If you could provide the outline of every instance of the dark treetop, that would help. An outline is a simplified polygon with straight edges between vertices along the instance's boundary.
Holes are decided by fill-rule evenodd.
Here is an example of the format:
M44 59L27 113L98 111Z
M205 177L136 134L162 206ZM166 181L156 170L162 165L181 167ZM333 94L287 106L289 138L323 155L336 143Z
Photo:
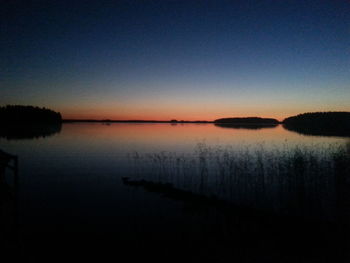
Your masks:
M31 123L35 124L42 123L59 123L62 121L61 114L57 112L53 111L49 109L36 107L32 106L12 105L8 105L4 107L0 107L0 122L3 123L13 124L24 123Z

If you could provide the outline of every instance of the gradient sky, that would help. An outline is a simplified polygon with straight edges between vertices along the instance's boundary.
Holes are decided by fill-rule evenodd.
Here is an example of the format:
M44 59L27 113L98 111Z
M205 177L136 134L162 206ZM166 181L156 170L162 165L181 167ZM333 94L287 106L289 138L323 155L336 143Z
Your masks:
M174 1L170 0L156 1L16 1L1 1L0 26L0 105L17 104L44 106L61 112L64 118L156 119L212 120L220 117L239 116L255 116L283 118L295 114L312 111L350 111L350 1L346 0L303 0L293 1L283 0L267 1L263 0L201 1Z

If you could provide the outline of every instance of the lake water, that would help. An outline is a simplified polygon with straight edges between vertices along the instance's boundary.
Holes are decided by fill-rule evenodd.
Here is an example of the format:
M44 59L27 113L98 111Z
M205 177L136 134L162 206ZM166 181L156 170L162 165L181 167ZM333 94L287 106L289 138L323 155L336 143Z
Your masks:
M116 251L117 244L124 243L123 248L130 247L137 249L147 246L148 242L180 241L190 249L189 239L201 239L208 231L213 220L217 222L224 219L207 211L188 212L182 203L145 190L124 185L121 178L126 176L147 179L153 171L157 174L161 172L149 158L149 154L156 153L186 158L196 158L199 146L212 151L230 149L230 151L248 149L252 152L262 148L271 154L297 147L324 154L330 146L342 146L349 142L348 138L335 137L307 136L286 130L281 126L257 129L231 128L221 127L210 124L166 124L114 123L109 124L97 123L68 123L62 125L60 132L43 138L8 140L0 137L0 149L19 156L19 177L18 198L15 231L21 250L25 253L36 253L34 248L44 248L50 251L78 251L97 246L102 242L104 252ZM284 198L288 199L279 188L282 184L273 178L264 182L264 191L267 199L261 202L261 208L273 211L277 211L285 207ZM328 179L326 188L315 186L317 182L312 184L313 191L327 191L329 196L321 203L328 221L335 213L333 202L334 196L332 179ZM251 205L250 189L254 189L254 198L260 198L254 187L243 190L234 199L238 204ZM275 255L273 245L271 251L261 247L263 239L254 251L268 251ZM269 207L268 200L279 197L283 201L274 203L273 207ZM254 262L254 256L240 255L248 262ZM135 154L144 158L141 162L135 162ZM171 180L181 183L173 172ZM171 173L173 168L168 165L166 173ZM316 211L319 207L313 204L312 211ZM6 176L11 178L11 171L6 171ZM208 180L209 187L214 181ZM305 182L306 191L310 188ZM206 221L202 218L212 218Z

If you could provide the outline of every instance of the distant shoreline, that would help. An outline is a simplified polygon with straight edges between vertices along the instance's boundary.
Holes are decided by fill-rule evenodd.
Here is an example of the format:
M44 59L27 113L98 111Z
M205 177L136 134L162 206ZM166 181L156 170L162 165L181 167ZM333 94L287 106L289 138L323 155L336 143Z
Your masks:
M170 121L150 120L102 120L84 119L63 119L62 122L63 123L85 122L89 122L89 123L93 122L100 123L169 123L173 124L180 123L214 123L214 121Z
M155 120L130 119L124 120L106 119L63 119L60 113L46 108L40 108L36 106L14 105L9 105L2 107L0 105L0 122L3 125L0 129L0 133L6 136L10 136L16 134L22 135L24 131L30 131L31 136L43 132L45 135L47 131L52 134L51 129L47 129L48 124L59 127L63 123L99 123L106 124L117 123L160 124L162 123L174 125L181 124L213 124L218 127L225 128L233 128L237 129L241 128L252 129L271 128L276 127L281 124L288 130L308 135L341 136L350 137L350 112L309 112L286 118L282 121L273 118L253 117L228 117L216 119L211 121L205 120L185 120L181 119ZM53 132L60 129L56 127Z
M78 122L97 123L160 123L181 124L188 123L211 124L220 124L220 122L210 121L170 121L150 120L104 120L84 119L64 119L63 118L62 123L74 123ZM233 124L242 125L240 124L247 125L265 125L265 123L249 123L241 122L239 123L231 123ZM277 124L282 124L282 122L278 122ZM230 124L228 123L224 123L224 122L221 124Z

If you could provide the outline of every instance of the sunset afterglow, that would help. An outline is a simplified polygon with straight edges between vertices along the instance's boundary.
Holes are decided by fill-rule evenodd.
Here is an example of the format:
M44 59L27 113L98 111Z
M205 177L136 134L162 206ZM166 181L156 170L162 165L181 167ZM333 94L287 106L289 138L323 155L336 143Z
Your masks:
M349 111L350 85L349 43L350 9L348 1L139 1L89 1L85 2L65 1L49 1L45 4L35 2L21 5L14 3L5 8L2 37L7 40L1 42L1 69L6 69L0 82L1 90L0 104L21 104L48 107L60 112L67 119L80 119L209 120L229 116L252 116L273 117L281 120L286 117L304 112L321 111Z

